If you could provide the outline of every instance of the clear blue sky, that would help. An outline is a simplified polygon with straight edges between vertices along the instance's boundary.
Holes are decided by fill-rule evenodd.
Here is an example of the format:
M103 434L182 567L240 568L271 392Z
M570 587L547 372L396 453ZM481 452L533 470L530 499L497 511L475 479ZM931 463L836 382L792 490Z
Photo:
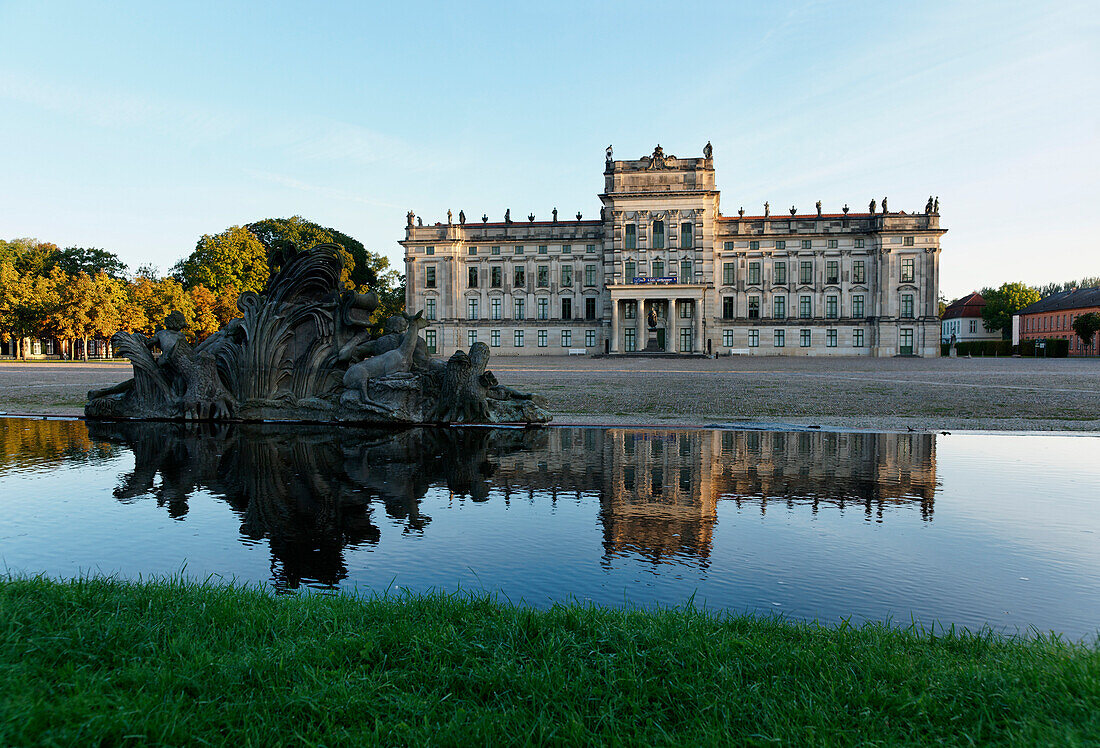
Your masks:
M1100 2L1080 2L564 3L134 3L0 2L0 237L32 236L61 245L99 246L115 251L132 266L151 261L164 270L190 251L200 235L261 218L298 214L349 233L402 266L398 244L409 208L431 222L464 208L468 216L561 212L597 214L604 148L611 142L619 158L637 158L660 142L668 154L695 155L712 140L724 213L770 204L809 211L819 198L827 211L889 196L891 210L921 211L929 193L939 195L947 234L942 255L942 288L948 298L1011 279L1037 283L1100 274L1100 255L1094 225L1100 212Z

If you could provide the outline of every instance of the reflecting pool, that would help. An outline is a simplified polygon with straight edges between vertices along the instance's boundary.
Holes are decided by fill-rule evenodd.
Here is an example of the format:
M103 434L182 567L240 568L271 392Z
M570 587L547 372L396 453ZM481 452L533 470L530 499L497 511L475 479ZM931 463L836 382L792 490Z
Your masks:
M569 599L613 605L684 604L834 621L845 618L995 627L1001 631L1054 630L1078 639L1100 629L1100 440L1095 436L746 431L606 428L376 430L281 424L96 423L0 418L0 562L10 573L113 574L127 578L175 574L269 584L282 591L303 588L488 590L538 607Z

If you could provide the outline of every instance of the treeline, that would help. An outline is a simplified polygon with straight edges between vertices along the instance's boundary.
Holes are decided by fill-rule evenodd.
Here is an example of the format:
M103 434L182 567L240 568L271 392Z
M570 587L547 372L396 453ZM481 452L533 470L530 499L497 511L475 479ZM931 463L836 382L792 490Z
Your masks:
M1000 331L1006 340L1011 334L1012 326L1012 317L1023 308L1040 300L1059 292L1080 288L1100 287L1100 277L1086 277L1079 280L1047 284L1041 287L1030 286L1021 282L1004 283L998 288L984 287L979 292L986 302L983 312L983 323L987 330Z
M88 358L89 340L108 339L118 330L152 335L171 311L180 310L187 322L186 333L193 343L202 340L239 314L235 303L240 292L262 293L269 278L294 253L321 243L339 244L344 265L342 280L346 289L377 292L382 303L376 315L381 319L404 309L404 277L389 267L387 258L367 251L359 241L296 216L283 219L267 219L199 238L194 251L175 265L167 276L161 276L153 266L143 265L132 274L115 253L96 248L71 247L63 249L54 244L33 239L0 240L0 341L13 341L16 356L26 358L25 340L32 338L52 338L60 343L62 356Z

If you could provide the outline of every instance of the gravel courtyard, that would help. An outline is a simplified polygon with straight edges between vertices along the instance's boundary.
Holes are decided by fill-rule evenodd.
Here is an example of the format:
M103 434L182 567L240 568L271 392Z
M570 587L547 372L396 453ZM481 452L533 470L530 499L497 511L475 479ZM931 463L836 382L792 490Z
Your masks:
M501 381L519 389L543 393L558 423L704 424L810 424L846 428L912 429L1055 430L1100 431L1100 359L892 359L741 357L716 359L496 358L489 363ZM0 366L0 412L80 415L87 390L117 382L130 376L129 364L114 363L2 362Z

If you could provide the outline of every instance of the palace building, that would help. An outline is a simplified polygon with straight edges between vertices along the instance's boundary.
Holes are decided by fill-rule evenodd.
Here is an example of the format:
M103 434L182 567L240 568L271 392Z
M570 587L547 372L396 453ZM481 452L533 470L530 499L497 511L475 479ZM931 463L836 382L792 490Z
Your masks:
M930 197L923 213L889 212L885 197L879 211L873 199L867 213L822 213L820 201L813 212L773 215L767 202L763 215L721 215L712 150L708 142L701 157L677 158L656 147L652 154L635 160L615 160L608 147L598 219L552 217L551 221L514 220L508 211L503 222L467 221L465 216L428 226L409 212L404 240L408 310L421 310L432 323L424 335L430 350L443 357L480 341L490 346L494 355L641 354L939 356L940 324L937 314L941 228L938 201Z

